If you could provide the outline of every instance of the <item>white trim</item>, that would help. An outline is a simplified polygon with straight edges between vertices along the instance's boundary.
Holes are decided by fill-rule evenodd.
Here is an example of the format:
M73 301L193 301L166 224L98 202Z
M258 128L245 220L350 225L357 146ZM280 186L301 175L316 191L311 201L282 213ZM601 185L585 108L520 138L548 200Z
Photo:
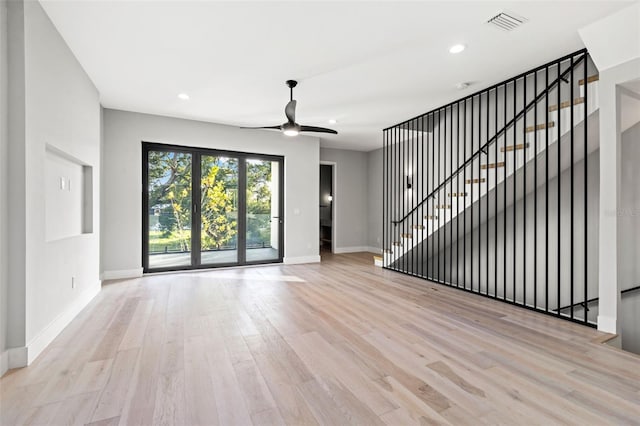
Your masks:
M367 246L355 246L353 247L346 247L336 248L334 252L337 254L344 253L365 252L369 252L377 254L381 254L381 249L373 247Z
M606 332L608 333L617 334L616 325L616 318L605 316L599 315L597 318L597 327L598 331Z
M6 351L7 355L7 365L8 369L20 368L28 365L27 348L25 347L20 347L16 348L11 348Z
M2 377L8 370L8 364L9 352L10 351L6 350L0 354L0 377Z
M99 280L95 285L81 293L76 300L72 302L70 306L34 337L28 344L26 350L27 365L31 364L40 354L62 331L91 301L101 290L101 285ZM15 368L12 364L10 357L10 368Z
M320 261L320 256L318 255L309 255L311 256L290 257L286 257L283 259L284 263L285 264L289 265L296 264L315 263L319 263Z
M131 278L138 278L143 276L143 268L135 268L137 269L122 270L118 270L104 271L101 275L101 279L104 280L126 279Z

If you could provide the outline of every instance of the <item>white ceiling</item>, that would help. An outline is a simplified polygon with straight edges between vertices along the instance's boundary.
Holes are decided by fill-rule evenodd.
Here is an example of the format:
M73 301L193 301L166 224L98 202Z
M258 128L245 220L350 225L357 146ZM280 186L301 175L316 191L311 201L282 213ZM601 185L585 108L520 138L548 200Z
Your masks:
M336 128L340 135L322 137L321 146L368 151L382 146L382 129L583 47L576 30L631 3L615 1L488 2L484 1L372 2L331 2L291 1L287 2L149 1L42 0L43 7L99 90L104 107L237 125L277 125L285 121L283 110L289 95L284 81L292 78L301 81L294 94L298 102L298 123ZM527 17L530 21L513 32L503 32L484 23L502 9ZM448 54L449 46L463 42L468 48L459 55ZM471 88L461 91L454 87L458 82L471 82ZM176 99L181 91L191 95L189 102ZM329 119L338 119L337 125L327 124Z

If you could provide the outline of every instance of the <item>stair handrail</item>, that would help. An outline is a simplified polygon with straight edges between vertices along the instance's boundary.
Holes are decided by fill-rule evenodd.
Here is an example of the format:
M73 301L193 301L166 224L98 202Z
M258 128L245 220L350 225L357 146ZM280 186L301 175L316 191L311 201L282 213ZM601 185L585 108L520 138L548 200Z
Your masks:
M570 66L538 94L515 116L507 123L492 137L469 157L466 161L453 172L421 201L399 220L390 221L396 226L403 222L422 206L423 204L431 198L435 198L435 194L441 190L450 181L468 166L481 153L487 154L489 145L498 140L498 138L510 128L535 105L555 86L561 81L568 82L565 77L571 71L587 58L587 50L583 49L539 67L532 71L520 75L451 103L432 112L439 111L445 109L458 103L490 91L511 81L515 83L518 79L539 71L541 69L553 64L560 63L570 58L581 55L578 59L574 60ZM413 119L401 123L393 127L399 126L409 122Z

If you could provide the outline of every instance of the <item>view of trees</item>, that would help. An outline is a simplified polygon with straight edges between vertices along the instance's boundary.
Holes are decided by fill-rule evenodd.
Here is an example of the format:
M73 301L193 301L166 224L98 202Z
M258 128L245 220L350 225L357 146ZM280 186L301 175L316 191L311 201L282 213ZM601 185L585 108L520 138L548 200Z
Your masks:
M203 155L201 163L201 226L201 250L219 249L227 245L236 246L235 239L237 232L237 192L238 160L219 157L207 156Z
M192 170L190 154L167 152L149 151L149 205L153 211L150 220L150 252L177 251L190 251L191 239L191 180L191 174Z
M169 252L187 252L191 250L192 162L192 154L185 153L149 151L149 159L150 253ZM216 250L236 247L238 219L238 159L213 156L201 155L201 250ZM271 235L271 161L247 160L247 185L246 192L247 214L247 247L269 246Z
M255 160L247 160L247 188L246 192L247 206L247 247L266 245L269 246L271 241L271 189L270 184L272 177L272 169L270 161Z

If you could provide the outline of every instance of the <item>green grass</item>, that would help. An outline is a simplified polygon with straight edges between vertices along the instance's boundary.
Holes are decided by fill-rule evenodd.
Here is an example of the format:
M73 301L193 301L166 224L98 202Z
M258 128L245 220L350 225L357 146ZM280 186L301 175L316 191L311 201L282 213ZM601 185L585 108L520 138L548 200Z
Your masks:
M164 232L162 231L149 231L149 253L162 253L166 251L182 251L185 240L190 249L191 230L186 230L184 231L174 231L167 237L163 236Z

